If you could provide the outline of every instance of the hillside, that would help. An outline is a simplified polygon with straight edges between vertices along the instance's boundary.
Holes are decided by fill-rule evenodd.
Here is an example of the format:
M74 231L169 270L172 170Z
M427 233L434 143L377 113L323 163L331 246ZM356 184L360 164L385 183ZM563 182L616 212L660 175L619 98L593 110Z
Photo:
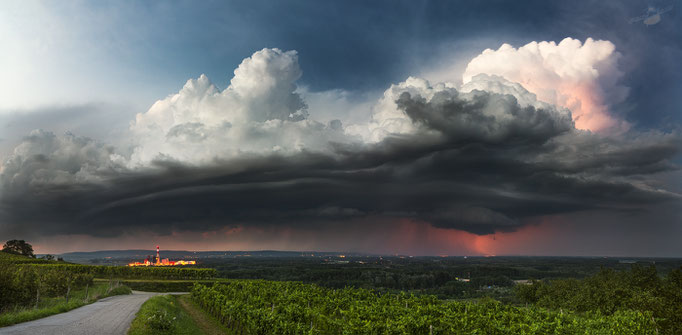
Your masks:
M175 250L165 250L161 249L162 258L181 259L242 259L246 257L261 258L288 258L311 257L315 258L326 257L333 257L341 255L352 256L367 256L366 254L334 252L304 251L282 251L270 250L248 251L197 251ZM85 252L70 252L57 255L67 261L82 264L99 264L122 265L135 260L143 260L147 256L156 254L156 250L149 250L138 249L134 250L108 250Z
M19 264L26 264L47 263L51 263L56 261L51 261L40 259L28 257L26 256L13 254L0 251L0 264L4 263Z

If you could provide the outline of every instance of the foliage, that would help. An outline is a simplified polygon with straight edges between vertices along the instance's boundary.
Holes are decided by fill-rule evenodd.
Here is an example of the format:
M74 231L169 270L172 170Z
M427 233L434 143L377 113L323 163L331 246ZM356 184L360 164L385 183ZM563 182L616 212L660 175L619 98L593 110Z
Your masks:
M137 267L115 266L101 266L49 262L51 263L23 264L19 267L30 267L38 269L55 269L59 271L67 271L73 273L90 274L97 278L142 279L186 280L197 279L210 279L216 277L217 273L215 269L192 268L160 267Z
M8 240L3 246L2 252L26 256L35 258L35 255L33 251L33 247L30 244L23 240Z
M247 281L218 282L211 287L197 283L192 290L192 298L207 311L236 332L254 334L546 334L655 334L655 325L649 314L635 311L619 311L610 316L604 316L598 313L583 315L539 308L519 308L488 299L478 302L461 302L440 300L433 296L418 296L403 294L377 294L370 290L350 288L334 290L313 285L293 282Z
M327 255L296 254L283 257L242 257L213 255L209 258L202 258L202 266L217 269L220 277L236 279L260 279L280 281L298 281L337 289L349 286L359 288L371 289L382 292L398 293L403 290L410 293L435 295L443 299L466 299L490 296L500 300L515 302L512 280L520 280L555 278L573 278L580 279L598 273L602 267L625 271L630 268L630 262L645 264L655 263L660 275L682 266L682 259L662 258L657 259L645 258L624 259L615 258L549 257L423 257L346 255L344 259ZM467 283L461 279L471 279Z
M44 259L39 259L21 255L4 252L0 252L0 264L31 264L50 263L54 263Z
M0 311L16 305L21 306L27 306L38 303L41 297L50 297L65 296L70 292L71 288L81 287L92 284L93 276L87 273L76 273L62 270L57 268L7 264L2 264L3 269L0 272Z
M73 289L91 285L94 277L114 279L115 278L183 279L206 279L215 276L215 269L200 269L192 268L186 269L164 268L138 268L107 266L92 266L50 262L30 264L0 263L1 268L0 275L0 311L15 306L29 306L46 297L66 296ZM189 283L182 284L168 284L177 288L181 286L187 291Z
M147 318L146 322L149 328L156 331L167 331L173 329L173 324L177 317L170 315L167 311L158 311L153 314Z
M610 269L604 269L595 275L582 280L568 279L545 281L535 281L528 285L518 285L515 289L518 298L523 302L554 309L565 309L580 312L596 312L606 315L613 315L623 310L635 310L644 311L652 314L659 328L668 333L675 334L682 332L682 268L672 271L662 278L658 274L655 266L645 267L635 265L628 271L617 271Z
M130 287L123 285L110 289L112 290L110 290L108 291L107 296L124 295L130 294L132 293L132 289Z
M217 277L217 273L216 269L194 268L164 267L133 267L121 266L89 265L75 264L31 258L17 255L0 252L0 266L8 265L17 265L21 267L35 267L43 270L50 269L54 269L58 271L67 271L71 273L90 274L96 278L139 279L187 280L205 280Z
M191 318L202 331L205 335L218 335L233 334L229 330L222 325L216 318L208 314L192 300L190 295L183 295L181 296L177 296L177 301L179 302L183 309Z
M161 334L202 334L201 330L187 313L181 307L176 296L166 295L151 297L141 307L132 323L128 333L130 335Z
M71 310L96 301L105 297L121 294L130 294L130 289L122 286L113 290L109 290L109 285L102 283L75 290L71 294L71 298L68 302L65 297L42 298L37 308L32 303L30 307L15 306L6 310L0 314L0 327L7 326L18 323L37 319Z
M121 283L135 290L150 292L189 292L195 283L211 283L214 281L204 280L199 281L195 280L181 280L183 281L175 280L123 280Z

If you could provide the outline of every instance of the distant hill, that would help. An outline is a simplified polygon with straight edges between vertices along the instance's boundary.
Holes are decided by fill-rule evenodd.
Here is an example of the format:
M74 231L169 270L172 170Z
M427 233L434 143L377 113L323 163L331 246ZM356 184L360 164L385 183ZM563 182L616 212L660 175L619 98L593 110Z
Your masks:
M252 257L274 258L283 257L323 257L343 255L354 256L366 256L366 254L353 253L333 252L297 251L277 251L273 250L251 251L198 251L172 250L164 250L162 249L160 253L161 258L167 258L175 260L184 259L225 258ZM84 264L125 264L132 261L142 261L148 256L154 256L157 250L153 249L151 250L109 250L86 252L71 252L58 255L66 261Z

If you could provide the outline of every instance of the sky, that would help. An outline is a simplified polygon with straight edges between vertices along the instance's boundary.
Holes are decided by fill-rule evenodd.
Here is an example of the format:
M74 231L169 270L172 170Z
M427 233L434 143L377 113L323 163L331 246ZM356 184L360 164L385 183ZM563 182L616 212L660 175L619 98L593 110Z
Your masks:
M0 1L0 240L25 239L40 253L118 249L153 248L200 250L313 250L415 255L475 255L682 256L682 179L680 150L682 142L682 38L681 1L476 1L176 1ZM667 8L656 25L630 19Z

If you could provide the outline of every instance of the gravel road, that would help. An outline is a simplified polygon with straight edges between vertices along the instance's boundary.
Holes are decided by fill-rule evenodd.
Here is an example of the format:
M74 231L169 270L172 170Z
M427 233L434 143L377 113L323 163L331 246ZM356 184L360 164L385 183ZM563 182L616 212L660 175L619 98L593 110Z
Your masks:
M0 334L53 335L71 335L100 334L104 335L125 334L141 305L149 298L160 293L132 291L134 294L109 297L88 305L63 313L32 321L22 323L0 329Z

